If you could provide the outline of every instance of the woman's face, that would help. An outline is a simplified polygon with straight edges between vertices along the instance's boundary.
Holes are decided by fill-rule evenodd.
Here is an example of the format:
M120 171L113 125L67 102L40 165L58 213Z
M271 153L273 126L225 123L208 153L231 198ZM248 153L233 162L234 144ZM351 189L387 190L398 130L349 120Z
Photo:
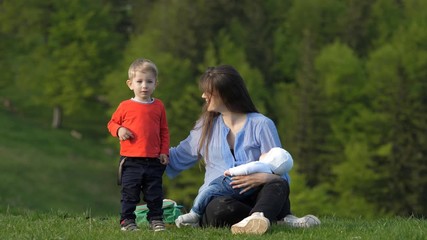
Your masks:
M212 112L218 112L222 113L223 112L227 109L224 104L222 100L218 94L214 92L213 93L205 92L202 94L202 98L205 99L207 106L207 111Z

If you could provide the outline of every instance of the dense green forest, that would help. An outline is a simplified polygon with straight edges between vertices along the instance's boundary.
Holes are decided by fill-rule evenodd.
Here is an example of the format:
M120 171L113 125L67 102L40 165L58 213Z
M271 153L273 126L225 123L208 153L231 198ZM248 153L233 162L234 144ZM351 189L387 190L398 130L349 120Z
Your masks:
M86 138L109 144L112 150L111 161L115 161L118 156L118 142L108 134L106 123L119 102L133 95L125 85L128 66L135 58L144 57L153 60L159 68L159 86L154 94L166 104L172 147L187 136L201 112L201 94L197 85L198 78L209 65L230 64L236 67L243 76L258 108L276 123L284 147L293 155L295 163L292 171L291 196L294 211L303 214L374 217L391 215L427 217L427 1L422 0L134 0L0 0L0 93L1 107L15 114L35 119L42 125L72 130L77 138ZM201 182L203 171L196 166L175 179L166 181L166 196L190 205Z

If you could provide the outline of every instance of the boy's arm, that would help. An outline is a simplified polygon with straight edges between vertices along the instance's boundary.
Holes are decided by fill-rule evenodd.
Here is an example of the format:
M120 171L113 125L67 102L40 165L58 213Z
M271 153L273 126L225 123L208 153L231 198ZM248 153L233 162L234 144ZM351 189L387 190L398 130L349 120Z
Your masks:
M118 131L121 126L122 119L121 118L121 109L120 104L119 106L114 113L113 113L111 118L107 125L107 127L111 135L115 137L118 137Z
M125 108L121 103L116 110L112 115L111 120L108 122L107 127L111 135L115 137L118 137L120 141L124 141L134 137L133 133L128 129L124 127L121 125L123 121L123 112L125 112Z
M170 138L167 120L166 111L164 106L162 103L162 114L160 122L160 134L161 140L160 153L162 154L169 155L170 142Z
M160 154L159 159L161 163L161 164L166 165L169 163L169 157L165 154Z

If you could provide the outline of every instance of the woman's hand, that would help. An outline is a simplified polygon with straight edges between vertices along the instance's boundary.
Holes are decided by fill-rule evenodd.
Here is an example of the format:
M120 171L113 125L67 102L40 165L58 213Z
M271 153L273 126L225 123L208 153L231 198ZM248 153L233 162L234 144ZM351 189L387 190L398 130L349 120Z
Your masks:
M232 182L229 184L234 188L241 188L240 194L244 193L253 188L255 188L266 183L278 178L280 178L280 176L274 174L266 173L256 173L248 175L234 176L232 178Z

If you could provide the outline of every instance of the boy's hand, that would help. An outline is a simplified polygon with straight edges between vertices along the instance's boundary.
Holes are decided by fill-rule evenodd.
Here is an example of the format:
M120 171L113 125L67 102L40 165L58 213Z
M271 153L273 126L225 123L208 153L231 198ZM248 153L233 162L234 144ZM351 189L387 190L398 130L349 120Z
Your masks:
M120 127L117 134L120 141L124 141L130 139L134 137L133 133L131 131L124 127Z
M232 176L229 170L225 170L227 171L224 171L224 176Z
M160 159L160 163L164 165L167 165L169 163L169 159L167 155L165 154L160 154L159 159Z

